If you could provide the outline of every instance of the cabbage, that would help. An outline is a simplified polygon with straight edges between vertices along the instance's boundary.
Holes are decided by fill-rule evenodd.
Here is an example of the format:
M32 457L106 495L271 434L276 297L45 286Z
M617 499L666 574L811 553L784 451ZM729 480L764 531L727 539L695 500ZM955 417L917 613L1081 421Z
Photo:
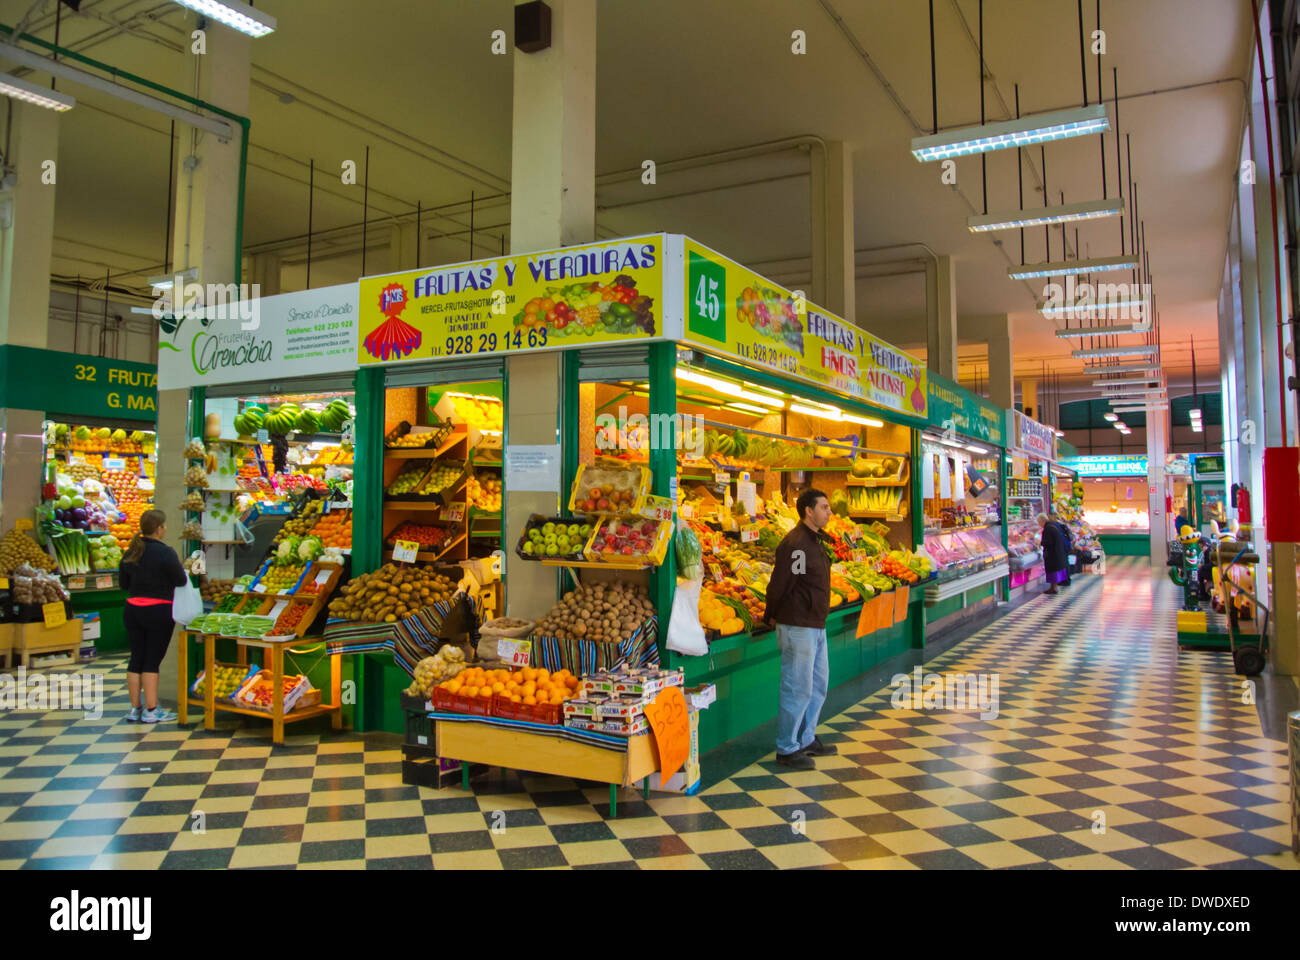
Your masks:
M314 536L310 536L303 539L298 547L297 556L304 561L309 562L314 561L323 552L324 548L322 540Z

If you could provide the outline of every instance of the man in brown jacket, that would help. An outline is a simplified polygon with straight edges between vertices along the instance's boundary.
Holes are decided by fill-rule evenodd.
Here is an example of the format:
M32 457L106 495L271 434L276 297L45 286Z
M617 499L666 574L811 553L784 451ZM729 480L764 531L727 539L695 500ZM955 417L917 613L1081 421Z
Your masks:
M820 741L815 732L827 693L829 676L826 628L830 596L830 561L823 544L826 539L821 530L830 520L831 512L826 494L811 488L800 494L795 507L802 521L778 545L766 597L765 620L776 625L781 656L781 675L776 762L797 769L814 769L813 756L834 754L834 748Z

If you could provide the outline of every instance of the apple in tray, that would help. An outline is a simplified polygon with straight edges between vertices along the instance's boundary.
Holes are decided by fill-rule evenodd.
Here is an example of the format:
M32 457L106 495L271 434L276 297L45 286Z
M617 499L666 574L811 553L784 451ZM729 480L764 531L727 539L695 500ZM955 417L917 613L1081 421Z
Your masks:
M593 541L592 552L604 560L623 562L644 560L654 549L660 522L652 520L627 520L613 519L603 524Z

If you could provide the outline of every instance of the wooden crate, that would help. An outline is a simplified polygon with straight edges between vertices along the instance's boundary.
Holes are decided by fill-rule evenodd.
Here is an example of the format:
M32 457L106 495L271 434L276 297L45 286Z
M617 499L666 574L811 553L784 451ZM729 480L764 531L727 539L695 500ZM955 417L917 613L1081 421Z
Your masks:
M0 624L0 658L3 658L6 668L13 655L12 651L15 643L15 635L20 625L6 622Z
M71 652L75 661L79 652L83 625L81 619L73 618L56 628L48 628L42 623L28 623L13 625L17 627L13 645L13 653L16 664L29 665L33 655L65 651Z

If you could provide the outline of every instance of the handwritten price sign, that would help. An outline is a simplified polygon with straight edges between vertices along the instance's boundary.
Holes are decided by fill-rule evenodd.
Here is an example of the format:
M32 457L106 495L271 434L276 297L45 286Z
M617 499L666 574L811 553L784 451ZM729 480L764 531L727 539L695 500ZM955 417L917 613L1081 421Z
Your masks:
M42 605L42 612L45 628L53 628L61 626L66 622L66 609L62 600L48 603Z
M648 496L642 511L642 516L648 519L662 521L672 519L673 501L666 497Z
M751 524L741 528L740 533L740 538L742 542L750 542L758 540L760 531L761 525L757 524Z
M457 523L461 522L464 518L465 505L461 503L454 503L444 508L439 515L441 520Z
M395 540L395 547L393 553L393 560L397 562L408 563L413 563L416 561L419 545L416 541L400 540Z
M527 640L507 639L498 640L498 658L514 666L527 667L531 661L531 641Z

